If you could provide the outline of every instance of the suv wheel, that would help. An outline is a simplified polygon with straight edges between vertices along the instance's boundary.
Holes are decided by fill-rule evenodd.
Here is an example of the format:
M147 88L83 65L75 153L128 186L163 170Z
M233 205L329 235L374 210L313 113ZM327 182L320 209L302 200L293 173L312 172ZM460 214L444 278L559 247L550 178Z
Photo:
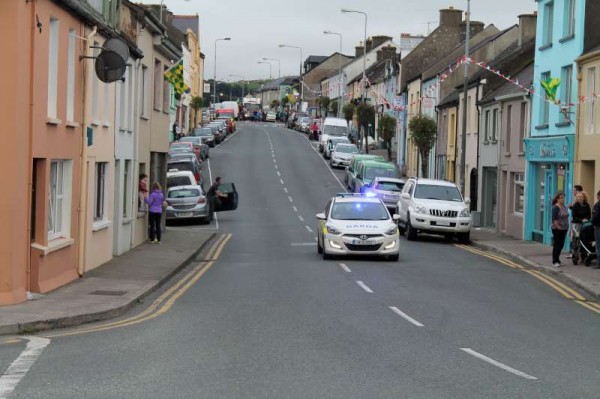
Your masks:
M322 248L322 255L324 260L329 260L333 259L333 255L328 254L324 248Z
M318 248L317 250L318 254L323 254L323 246L322 248L321 243L319 239L318 242Z
M416 240L417 236L417 232L412 226L410 222L410 215L407 216L406 231L406 236L408 241L412 241Z
M466 232L468 233L458 233L457 235L458 239L461 244L469 244L470 242L470 232Z

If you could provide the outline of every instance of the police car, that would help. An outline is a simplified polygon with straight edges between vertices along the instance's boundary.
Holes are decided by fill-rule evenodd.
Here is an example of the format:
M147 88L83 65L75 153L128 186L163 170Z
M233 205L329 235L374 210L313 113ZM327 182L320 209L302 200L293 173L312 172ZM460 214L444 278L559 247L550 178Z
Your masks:
M324 260L336 255L357 255L384 256L391 261L397 261L399 257L399 233L396 222L397 216L392 217L384 204L380 199L357 194L348 194L344 193L332 198L327 204L324 212L316 215L318 223L318 253L323 255Z

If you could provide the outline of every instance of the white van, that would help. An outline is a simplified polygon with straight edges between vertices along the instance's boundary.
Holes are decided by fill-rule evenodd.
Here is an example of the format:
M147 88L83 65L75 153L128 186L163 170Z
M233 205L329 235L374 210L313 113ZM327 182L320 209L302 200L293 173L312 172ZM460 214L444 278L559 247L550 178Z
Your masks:
M348 133L348 125L346 120L342 118L327 117L324 122L321 128L321 135L319 143L319 152L323 152L325 148L330 137L340 136L347 137Z
M238 120L239 112L239 107L237 102L233 101L223 101L221 104L221 109L233 109L234 113L234 117L237 121Z

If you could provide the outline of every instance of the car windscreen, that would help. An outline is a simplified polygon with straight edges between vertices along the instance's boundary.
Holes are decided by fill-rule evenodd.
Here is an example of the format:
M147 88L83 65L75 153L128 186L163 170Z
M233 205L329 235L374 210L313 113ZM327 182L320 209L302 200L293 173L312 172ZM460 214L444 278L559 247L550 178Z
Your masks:
M390 168L378 167L367 167L365 171L365 175L364 178L369 179L373 179L376 177L397 177L397 173L395 169Z
M340 202L334 204L331 214L332 219L341 220L386 220L390 218L384 205L378 202Z
M168 169L176 169L180 171L189 171L193 172L194 170L194 166L192 162L188 161L182 161L180 162L168 162Z
M378 182L376 189L380 190L387 191L401 192L404 186L404 183L399 182L381 181L382 182Z
M197 136L212 136L212 130L209 128L200 128L194 130L194 135ZM182 139L182 140L183 141L185 138Z
M190 185L195 184L191 180L189 176L173 176L167 178L167 188Z
M180 188L182 189L178 189L170 190L168 193L168 198L174 199L181 198L199 197L201 195L199 189L191 188Z
M335 152L346 153L350 154L354 154L359 152L357 147L353 145L347 145L339 144L335 146Z
M422 184L418 184L415 190L414 198L436 200L462 202L462 198L460 193L456 186L452 186L432 185Z
M348 134L348 130L346 126L341 126L325 125L323 128L323 134L325 134L331 136L345 136Z
M234 117L234 113L219 113L218 116L219 119L229 119Z
M190 150L191 148L192 147L188 144L183 144L184 142L185 141L181 141L182 144L177 143L171 144L170 149L186 149ZM183 138L181 139L183 140Z

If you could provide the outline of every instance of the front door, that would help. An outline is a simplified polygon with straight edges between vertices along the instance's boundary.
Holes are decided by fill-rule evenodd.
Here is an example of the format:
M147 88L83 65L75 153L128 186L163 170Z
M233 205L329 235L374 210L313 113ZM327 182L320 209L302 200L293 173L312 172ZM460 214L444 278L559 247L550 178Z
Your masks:
M551 214L552 200L554 197L556 190L556 183L554 177L554 172L553 167L546 167L544 175L545 175L544 184L544 195L542 199L541 208L541 216L544 224L543 228L544 233L543 244L551 244L552 237L551 228Z

